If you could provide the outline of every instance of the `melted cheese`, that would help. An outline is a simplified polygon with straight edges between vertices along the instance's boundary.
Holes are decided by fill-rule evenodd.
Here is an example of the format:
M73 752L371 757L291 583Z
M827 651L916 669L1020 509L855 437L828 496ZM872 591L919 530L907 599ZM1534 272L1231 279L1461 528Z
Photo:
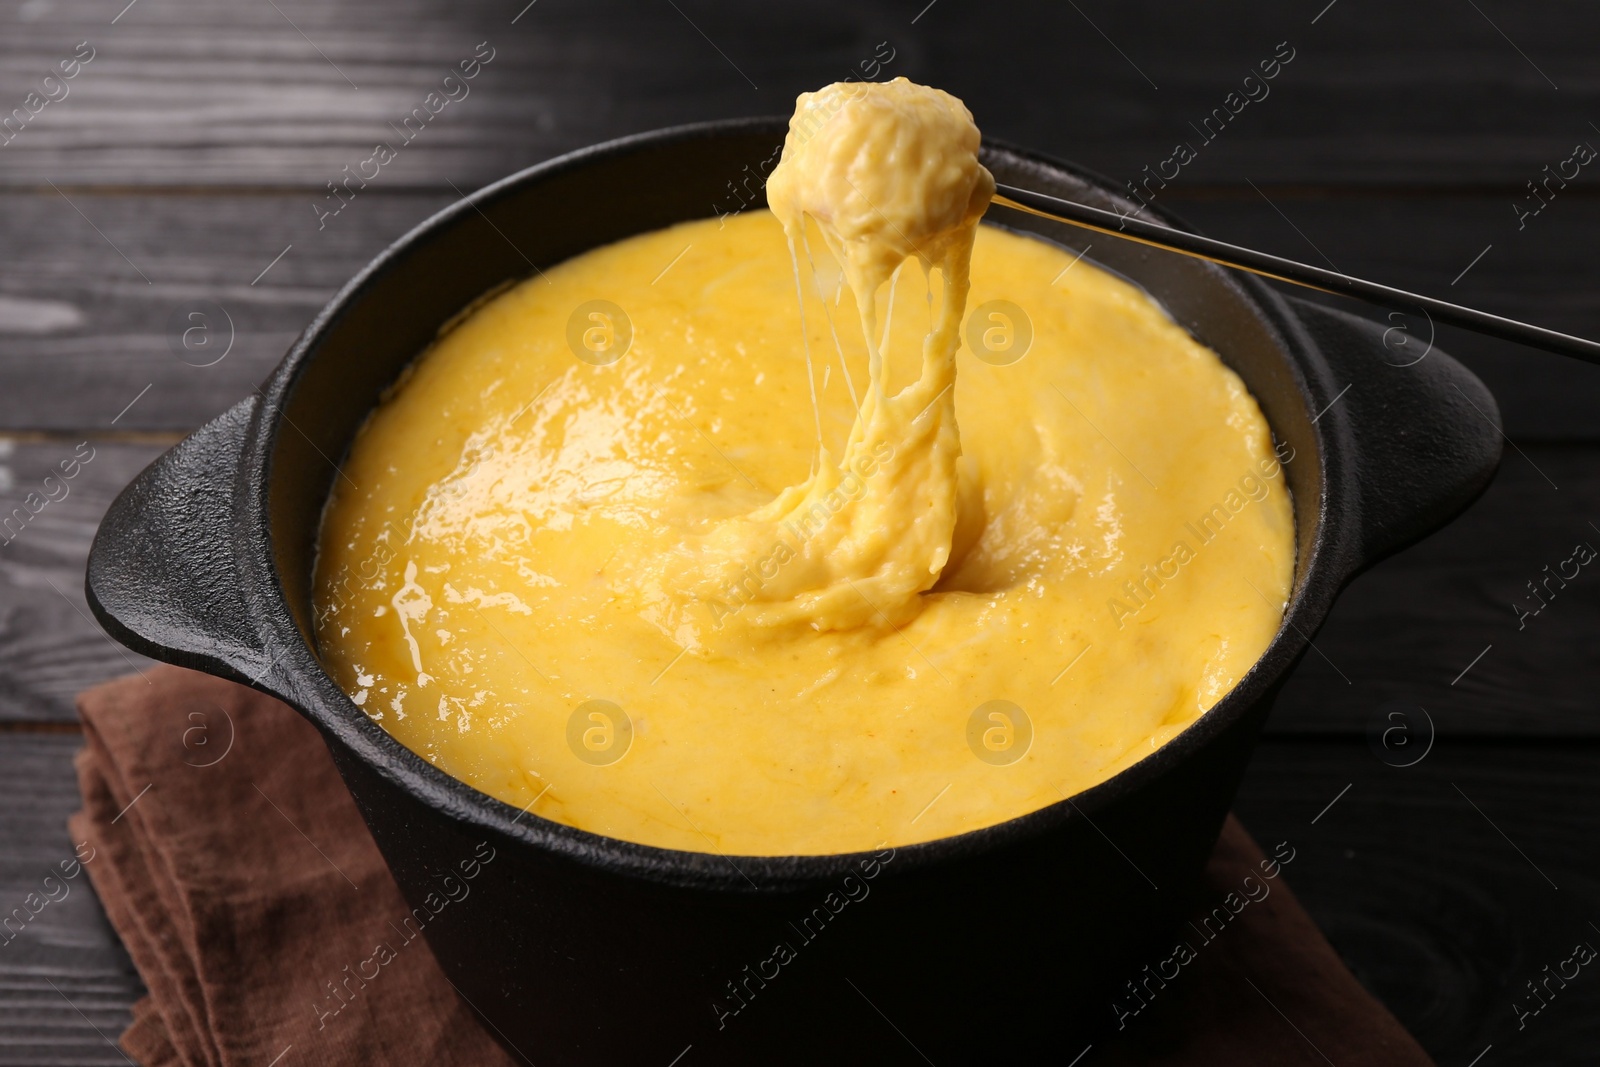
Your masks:
M976 225L994 185L976 159L977 128L954 98L898 80L880 87L836 86L802 97L768 195L775 211L685 224L586 253L485 303L434 344L359 434L326 515L317 572L318 638L331 671L360 706L414 751L485 792L566 824L641 843L731 854L814 854L910 843L980 828L1069 797L1151 752L1222 698L1266 647L1280 620L1293 566L1292 511L1264 419L1239 379L1132 286L1043 242ZM592 326L611 348L603 361L581 348Z
M701 648L704 625L804 626L817 631L903 624L921 611L920 595L935 584L948 561L957 517L959 437L954 405L955 360L976 226L994 192L994 179L978 161L979 133L964 105L944 92L898 78L885 84L838 83L799 97L780 163L767 182L770 207L783 226L797 287L803 301L797 248L811 255L806 222L814 222L854 298L867 357L867 379L854 424L836 463L827 447L815 398L817 465L812 474L760 507L685 538L677 550L648 560L635 578L655 616L688 648ZM939 274L937 323L925 339L918 378L891 395L881 359L875 295L909 257ZM793 541L794 556L752 582L744 578L770 546ZM849 509L830 505L844 494L852 497ZM745 596L729 596L743 581Z

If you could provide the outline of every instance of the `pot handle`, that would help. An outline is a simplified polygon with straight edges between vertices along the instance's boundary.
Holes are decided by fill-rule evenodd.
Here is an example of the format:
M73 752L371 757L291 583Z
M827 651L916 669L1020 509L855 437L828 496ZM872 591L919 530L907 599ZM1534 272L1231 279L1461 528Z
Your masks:
M85 587L89 606L106 632L129 648L156 659L255 685L271 666L244 599L244 586L235 553L235 477L257 400L253 395L194 432L147 467L117 496L98 528L89 555Z
M1334 391L1347 390L1326 410L1343 430L1352 460L1346 473L1361 536L1349 565L1352 574L1407 546L1444 525L1477 498L1492 480L1501 458L1503 433L1498 405L1485 385L1467 368L1428 342L1371 320L1291 297L1292 304L1332 369Z

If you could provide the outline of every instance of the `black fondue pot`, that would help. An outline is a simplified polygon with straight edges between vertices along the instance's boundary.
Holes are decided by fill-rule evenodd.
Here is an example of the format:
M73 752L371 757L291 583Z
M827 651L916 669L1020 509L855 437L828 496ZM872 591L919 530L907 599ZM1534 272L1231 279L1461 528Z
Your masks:
M616 840L522 813L429 765L365 716L324 670L312 629L312 572L320 519L340 459L378 399L451 318L488 291L609 241L763 202L760 180L784 134L780 120L711 123L631 137L561 157L501 181L440 212L387 249L327 304L261 389L161 456L120 495L100 527L88 565L88 599L104 628L136 652L249 684L291 704L318 727L403 892L415 907L486 840L495 851L468 903L446 909L424 929L444 971L514 1054L535 1064L804 1063L991 1063L1073 1055L1116 1019L1112 1003L1144 965L1167 956L1273 699L1346 582L1366 566L1442 525L1484 489L1500 459L1499 411L1484 385L1451 358L1366 320L1279 295L1248 276L1127 242L1095 237L1096 262L1138 283L1244 379L1273 428L1295 503L1298 555L1289 610L1269 648L1233 691L1181 735L1120 774L1072 799L985 829L877 854L757 857L674 851ZM1122 211L1134 210L1109 181L1025 151L989 145L983 159L1000 182ZM1080 249L1080 231L997 208L990 220Z

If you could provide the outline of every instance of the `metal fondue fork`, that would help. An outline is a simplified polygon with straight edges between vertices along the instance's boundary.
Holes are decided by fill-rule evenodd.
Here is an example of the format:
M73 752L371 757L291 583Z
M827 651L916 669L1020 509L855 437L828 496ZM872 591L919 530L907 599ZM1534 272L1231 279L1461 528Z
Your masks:
M992 203L1007 208L1317 290L1352 297L1393 308L1416 308L1424 311L1435 320L1600 365L1600 343L1291 260L1160 225L1114 211L1102 209L1011 186L998 185Z

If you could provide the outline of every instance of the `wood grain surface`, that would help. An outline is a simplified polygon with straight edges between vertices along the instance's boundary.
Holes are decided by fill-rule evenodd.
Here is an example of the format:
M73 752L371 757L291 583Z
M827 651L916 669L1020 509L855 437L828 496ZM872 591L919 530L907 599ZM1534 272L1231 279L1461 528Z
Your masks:
M6 182L13 185L322 186L416 106L452 66L486 40L496 54L464 98L407 147L387 181L421 187L478 184L567 149L635 131L726 116L787 113L797 93L846 76L885 39L896 51L887 72L949 87L981 116L987 134L1065 156L1120 177L1157 163L1284 41L1294 55L1261 100L1245 107L1193 164L1183 181L1520 187L1592 130L1600 89L1591 75L1600 32L1575 1L1545 5L1357 0L1268 3L1034 5L1022 2L822 3L685 0L675 4L554 0L437 4L286 1L273 5L209 6L194 0L141 0L118 21L106 0L22 1L12 12L0 50L0 100L17 98L85 39L98 52L59 104L52 104L7 148Z
M129 1006L142 990L140 980L102 913L83 872L66 881L58 864L75 859L74 843L67 839L64 820L79 806L71 755L82 744L76 734L34 735L7 733L2 738L4 772L0 777L0 915L11 916L19 908L26 922L13 918L0 952L0 1063L12 1067L41 1067L70 1064L127 1064L111 1043L129 1022Z
M1235 811L1259 841L1291 841L1298 853L1286 876L1301 900L1359 979L1390 1007L1441 1065L1465 1066L1492 1044L1482 1064L1590 1064L1600 1043L1600 975L1581 974L1521 1026L1514 1005L1535 1006L1524 984L1571 955L1576 943L1600 944L1595 906L1600 880L1591 843L1600 835L1599 745L1569 743L1442 740L1413 767L1390 767L1363 742L1275 739L1262 743L1241 790Z
M1576 0L1533 6L1490 0L1137 3L938 0L741 4L728 0L484 0L208 5L192 0L6 0L0 3L0 773L0 905L17 907L71 848L63 822L75 805L73 693L145 662L103 637L85 612L81 573L96 523L122 485L176 439L247 395L336 289L385 245L465 192L570 148L679 122L789 111L795 96L890 51L877 73L940 84L966 99L989 136L1069 159L1123 181L1147 179L1181 141L1199 149L1175 179L1149 186L1156 200L1214 236L1599 338L1592 249L1600 239L1600 162L1561 183L1547 180L1580 143L1600 146L1600 13ZM1496 482L1456 523L1357 578L1286 687L1240 795L1238 812L1259 839L1297 843L1291 883L1353 969L1443 1064L1580 1064L1600 1056L1600 980L1585 975L1520 1030L1511 1006L1522 982L1600 932L1600 792L1600 577L1584 571L1534 613L1528 588L1600 531L1600 370L1443 328L1435 342L1479 372L1500 401L1510 442ZM125 1064L113 1044L140 984L82 880L0 948L0 1064ZM383 141L403 143L396 159L333 218L327 188ZM468 90L406 138L397 128L460 61L483 55ZM37 514L28 497L86 447L93 455ZM215 307L201 355L174 344L192 310ZM1265 85L1243 82L1276 54L1291 55Z

